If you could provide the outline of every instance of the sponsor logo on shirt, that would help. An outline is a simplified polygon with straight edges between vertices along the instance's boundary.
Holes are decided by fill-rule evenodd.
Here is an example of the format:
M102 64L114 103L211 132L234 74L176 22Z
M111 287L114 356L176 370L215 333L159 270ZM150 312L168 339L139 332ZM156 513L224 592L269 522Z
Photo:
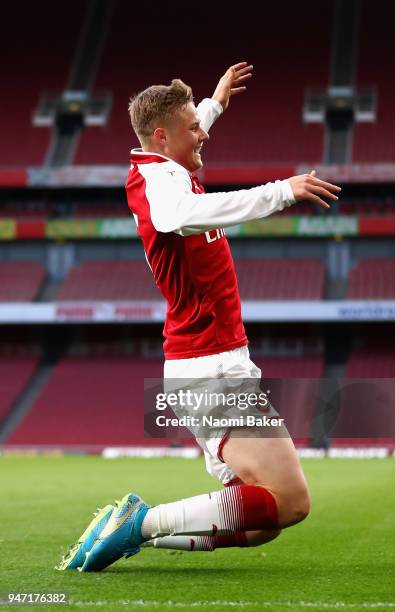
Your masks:
M215 230L210 230L205 232L206 239L208 243L214 242L215 241L221 238L225 237L225 230L223 229L217 229Z

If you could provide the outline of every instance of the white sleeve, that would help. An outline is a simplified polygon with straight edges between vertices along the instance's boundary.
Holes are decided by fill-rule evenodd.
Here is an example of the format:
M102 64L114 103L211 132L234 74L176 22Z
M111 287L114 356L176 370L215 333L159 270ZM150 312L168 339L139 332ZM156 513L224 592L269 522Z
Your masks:
M197 112L200 120L201 126L207 133L211 127L216 120L223 112L223 108L221 104L215 100L211 98L204 98L197 107Z
M177 164L170 162L155 165L156 169L151 173L145 174L146 184L146 196L149 202L152 222L157 231L164 232L175 232L184 236L192 234L198 234L211 229L224 228L247 221L265 217L292 205L295 201L290 183L286 180L280 181L249 189L244 189L235 191L206 194L196 194L192 192L191 182L188 172Z

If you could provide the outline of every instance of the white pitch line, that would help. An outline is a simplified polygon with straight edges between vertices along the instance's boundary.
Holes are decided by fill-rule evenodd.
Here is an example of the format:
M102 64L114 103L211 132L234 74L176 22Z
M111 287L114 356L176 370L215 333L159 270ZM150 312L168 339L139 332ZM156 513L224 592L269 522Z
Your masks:
M247 607L272 608L276 607L303 608L316 608L332 610L345 609L384 609L395 608L395 602L368 602L350 603L346 602L292 601L226 601L222 600L212 601L179 602L175 601L143 600L129 600L125 599L115 601L111 600L87 601L70 601L69 604L80 607L102 607L112 605L127 607L132 606L146 608L164 607L171 608L186 608L186 609L218 606L223 607Z

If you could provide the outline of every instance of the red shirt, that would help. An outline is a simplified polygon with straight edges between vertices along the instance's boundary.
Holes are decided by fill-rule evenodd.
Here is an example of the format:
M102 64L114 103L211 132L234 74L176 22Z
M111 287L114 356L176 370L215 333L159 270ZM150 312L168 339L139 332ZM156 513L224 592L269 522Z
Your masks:
M242 321L240 299L233 259L224 229L214 229L183 236L175 231L158 231L152 222L152 199L147 192L147 182L154 181L156 190L163 177L163 167L170 167L166 171L170 179L182 167L162 156L135 151L131 156L131 165L126 184L128 204L135 217L148 262L158 287L168 304L164 332L164 350L166 359L181 359L214 354L243 346L248 343ZM189 176L191 193L203 194L204 190L195 176ZM164 213L172 216L172 209L170 205ZM177 187L173 197L177 198ZM172 171L172 166L179 167Z

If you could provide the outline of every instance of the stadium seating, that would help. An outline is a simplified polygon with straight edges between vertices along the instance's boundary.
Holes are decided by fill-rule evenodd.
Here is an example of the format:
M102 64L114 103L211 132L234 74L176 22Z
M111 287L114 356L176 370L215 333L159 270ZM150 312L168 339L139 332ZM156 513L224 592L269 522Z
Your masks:
M34 300L38 294L45 277L45 269L40 263L28 261L24 262L0 262L0 302L25 302Z
M144 439L143 415L144 393L143 378L159 378L162 374L163 365L161 361L143 361L135 357L120 355L110 357L96 356L66 357L59 362L43 391L24 420L11 437L7 440L7 444L24 445L80 446L84 448L117 445L148 444L156 444L161 441Z
M386 444L391 443L395 447L395 380L394 376L395 368L395 351L393 346L372 341L352 351L346 367L344 386L341 395L340 409L334 434L336 441L344 444L344 438L347 443L374 444Z
M361 259L354 267L351 271L347 297L350 299L395 299L395 260L388 258L376 259Z
M391 198L382 198L360 197L358 198L349 198L341 201L337 208L337 213L343 215L375 216L395 216L395 201Z
M0 206L0 218L34 219L45 219L49 217L51 213L51 207L49 203L30 200L32 201L10 201L5 203Z
M46 445L58 447L77 447L94 450L107 446L170 445L175 441L170 438L144 438L144 393L143 380L149 378L162 378L163 360L149 360L120 354L111 356L95 355L66 357L59 362L46 386L28 414L18 428L6 441L7 445L25 446ZM286 388L275 386L275 381L270 381L270 387L273 391L273 401L291 429L296 432L298 438L308 439L310 433L311 417L314 406L314 401L319 389L319 380L292 381ZM263 369L265 378L319 378L322 374L323 361L321 356L314 357L265 359L256 361Z
M322 353L316 355L305 355L298 357L281 356L273 357L256 357L254 361L262 371L263 378L284 378L295 379L310 378L315 379L323 377L324 362Z
M166 11L156 3L132 4L126 0L118 0L95 86L96 90L111 91L113 95L113 106L108 126L85 128L75 159L76 164L128 163L129 149L139 144L131 129L126 106L130 96L154 83L169 83L172 78L181 78L192 85L197 101L212 93L219 76L231 62L243 59L254 63L256 75L247 94L233 101L228 116L216 124L212 131L212 140L204 146L204 157L206 164L224 164L235 165L298 162L317 162L323 159L323 125L304 123L302 117L305 87L326 88L329 77L331 30L334 3L330 0L321 0L318 12L315 0L305 0L303 16L297 4L287 4L287 20L281 3L259 3L254 6L255 17L252 21L249 13L237 12L238 41L235 45L229 43L229 31L235 30L234 14L213 3L210 7L210 20L207 20L206 7L194 5L193 22L184 27L185 7L178 0L166 5ZM131 50L138 38L131 44L130 27L132 22L137 33L149 30L151 40L156 41L153 46L145 45L143 54ZM166 44L163 50L165 61L158 62L158 41L162 41L166 31ZM195 43L204 36L204 49ZM262 36L263 24L269 25Z
M75 3L55 3L50 0L41 0L39 12L35 3L7 3L4 24L8 24L2 30L2 111L0 117L0 166L40 165L44 162L51 136L50 128L32 127L32 116L42 94L49 91L60 93L64 90L71 69L73 57L87 4L87 0Z
M305 259L307 260L289 259L266 260L262 259L240 259L235 261L241 297L244 300L323 300L324 294L325 269L321 260Z
M347 364L346 373L346 378L393 378L395 371L395 350L394 346L369 344L353 351Z
M76 202L73 206L74 216L80 218L89 218L112 217L130 217L131 214L126 201L126 194L124 201L112 201L80 202Z
M362 0L361 5L361 16L358 65L358 70L356 82L358 89L370 89L374 88L377 92L377 121L373 123L357 123L354 128L353 157L353 162L395 162L395 144L393 136L395 128L395 119L393 111L395 104L395 91L393 85L393 72L389 67L388 60L393 57L392 32L392 27L395 17L395 6L388 2L383 5L385 13L369 0Z
M281 211L273 214L270 218L274 217L279 218L286 216L316 216L320 214L320 207L312 204L308 202L300 202L294 206L285 208Z
M255 78L250 84L248 94L232 102L231 115L213 127L213 138L204 150L207 165L231 165L311 163L322 161L324 132L323 124L303 123L302 112L305 88L326 89L329 79L331 48L331 27L335 3L331 0L322 0L317 12L315 0L306 0L302 16L296 3L287 7L287 19L284 23L282 5L277 3L257 5L254 10L255 19L251 21L250 15L238 15L238 27L242 35L243 55L255 64ZM165 11L154 3L132 5L126 0L117 0L94 89L113 93L113 104L109 124L103 127L87 127L83 132L75 160L76 164L128 163L128 150L138 144L131 129L126 109L128 98L151 83L167 82L178 76L193 85L197 99L211 94L219 75L230 61L235 61L239 51L229 45L227 31L234 26L232 13L224 14L221 6L211 6L212 25L208 23L204 8L196 8L192 27L184 28L181 1L175 0ZM60 93L66 88L86 11L88 1L56 6L48 0L42 0L39 16L34 5L8 4L6 13L7 27L3 31L4 59L3 78L5 86L1 127L0 166L19 166L43 164L51 138L50 128L33 128L32 116L43 92ZM361 3L356 83L357 89L376 88L378 99L378 115L375 124L357 123L354 129L353 162L394 161L395 145L391 137L394 126L392 111L395 103L391 71L386 69L391 52L391 25L395 16L394 7L388 2L385 7L385 15L367 0ZM157 62L158 46L147 47L137 63L130 59L130 22L141 32L149 27L153 39L160 40L166 27L166 62ZM204 28L205 54L190 42L200 36ZM261 37L262 23L271 23ZM188 48L188 54L179 53L180 48ZM25 60L28 47L29 61ZM216 25L222 23L222 32Z
M317 402L320 395L321 385L324 369L324 359L322 354L295 357L262 357L254 358L254 362L262 370L262 380L261 389L270 391L269 400L284 420L288 430L297 445L308 445L311 435L311 430Z
M266 260L244 259L235 261L241 296L245 300L323 300L325 269L320 260ZM98 262L84 262L72 269L57 297L58 301L73 300L157 300L162 298L156 287L145 261L100 261Z
M59 201L55 199L52 201L11 199L0 204L0 218L15 218L19 220L45 220L49 218L96 218L119 217L130 217L131 213L128 207L125 195L123 199L119 200L115 199L111 200L96 200L93 197L87 201Z
M37 367L38 359L33 356L7 356L1 355L0 360L0 424L6 416L7 416L13 405L29 381Z
M151 299L156 300L161 299L160 293L156 287L146 261L123 261L115 262L111 261L85 262L73 268L57 296L58 301L73 300L116 300Z

